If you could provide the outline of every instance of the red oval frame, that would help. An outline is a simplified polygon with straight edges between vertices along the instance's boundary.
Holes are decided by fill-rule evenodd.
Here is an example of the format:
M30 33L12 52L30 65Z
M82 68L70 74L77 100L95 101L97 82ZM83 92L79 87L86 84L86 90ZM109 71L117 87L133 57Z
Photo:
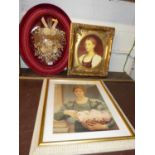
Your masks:
M58 7L54 5L50 4L40 4L31 8L24 16L20 24L19 29L19 45L20 53L23 59L28 66L34 71L42 75L51 75L56 74L64 70L64 69L67 65L68 59L69 43L70 29L70 25L71 21L66 13ZM66 33L66 47L63 52L63 55L60 62L59 60L55 65L50 66L41 64L34 56L33 51L30 44L30 32L32 28L32 27L38 18L42 16L47 16L45 15L50 16L57 18L59 22L63 25L63 28Z

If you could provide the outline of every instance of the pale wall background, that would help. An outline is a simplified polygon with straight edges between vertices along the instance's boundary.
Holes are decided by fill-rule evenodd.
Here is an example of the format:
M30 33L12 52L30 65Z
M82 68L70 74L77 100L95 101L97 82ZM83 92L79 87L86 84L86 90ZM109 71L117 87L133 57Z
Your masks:
M123 67L125 63L125 61L134 42L135 36L135 3L128 2L115 0L111 1L107 0L20 0L20 11L19 9L20 17L20 21L27 10L28 10L33 6L42 3L50 3L58 6L64 10L69 16L71 18L72 22L81 22L90 24L99 25L111 26L115 27L116 31L113 45L112 52L109 69L110 71L119 72L124 72ZM134 80L135 70L134 64L135 62L135 49L133 49L130 55L125 68L125 70ZM23 68L27 68L26 64L21 60L21 67Z

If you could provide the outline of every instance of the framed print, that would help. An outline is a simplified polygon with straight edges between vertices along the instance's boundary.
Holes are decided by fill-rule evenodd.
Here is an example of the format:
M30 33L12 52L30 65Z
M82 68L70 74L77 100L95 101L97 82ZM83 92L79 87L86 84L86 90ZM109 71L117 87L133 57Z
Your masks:
M111 52L112 45L115 29L111 27L98 26L75 23L71 24L70 48L69 55L68 70L68 74L71 75L76 75L95 76L107 76Z
M51 4L40 4L33 7L29 10L27 12L22 19L20 23L19 40L20 53L23 59L28 66L35 72L42 75L51 75L56 74L64 70L64 69L67 65L68 61L69 37L70 33L70 20L66 13L62 10L56 6Z
M113 97L112 96L105 85L101 80L96 80L66 79L51 79L44 79L37 115L30 151L29 155L60 155L68 155L83 154L105 152L134 149L134 130L132 126Z

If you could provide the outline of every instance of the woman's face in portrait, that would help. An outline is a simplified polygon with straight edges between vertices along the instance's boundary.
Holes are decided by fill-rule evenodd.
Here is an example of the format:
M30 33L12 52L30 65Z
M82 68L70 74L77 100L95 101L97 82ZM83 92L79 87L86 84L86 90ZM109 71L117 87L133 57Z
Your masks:
M80 88L76 88L74 91L75 96L77 97L81 97L85 96L85 94L84 90Z
M87 52L94 50L95 46L95 42L94 44L93 41L88 39L85 41L85 48Z

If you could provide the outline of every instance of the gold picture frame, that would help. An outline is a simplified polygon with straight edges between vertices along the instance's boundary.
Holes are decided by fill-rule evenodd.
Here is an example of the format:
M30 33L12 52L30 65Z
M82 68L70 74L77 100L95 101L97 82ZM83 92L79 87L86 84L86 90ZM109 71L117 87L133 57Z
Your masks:
M51 153L54 155L60 154L62 155L69 154L67 155L80 154L87 154L92 153L107 152L123 150L129 150L134 149L134 142L135 136L134 129L128 120L116 101L102 80L98 80L92 79L86 81L86 79L74 79L68 78L70 79L58 78L49 78L44 80L38 109L32 140L29 155L33 155L37 154L44 155L50 155ZM57 86L63 85L64 86L71 87L74 85L79 85L88 86L92 92L92 85L97 86L100 93L108 106L113 117L119 128L118 129L103 131L84 132L76 133L54 133L53 127L54 121L53 123L54 118L53 114L54 114L55 103L58 99L62 98L62 94L58 93L56 90Z
M108 75L109 62L110 60L112 45L115 32L115 28L111 27L101 26L92 25L76 23L72 23L71 26L70 39L70 43L68 69L68 75L73 75L94 76L100 76L104 77Z

